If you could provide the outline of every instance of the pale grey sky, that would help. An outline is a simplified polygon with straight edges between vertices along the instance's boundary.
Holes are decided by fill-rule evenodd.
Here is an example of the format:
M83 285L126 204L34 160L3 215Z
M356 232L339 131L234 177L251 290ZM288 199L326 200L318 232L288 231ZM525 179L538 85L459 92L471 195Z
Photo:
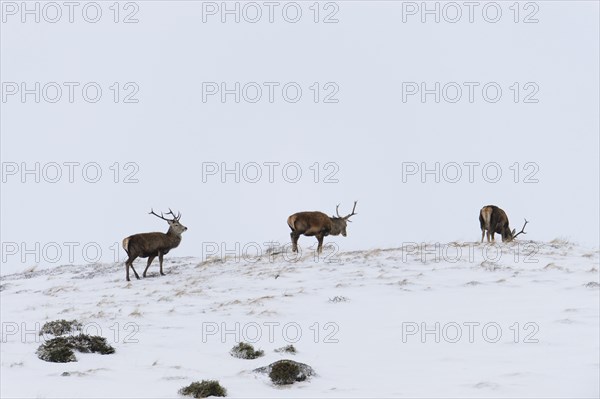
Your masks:
M96 6L83 2L73 10L73 23L69 23L69 8L59 5L62 16L55 24L56 10L39 2L40 23L21 9L21 2L2 2L1 49L1 152L3 177L1 199L3 272L35 265L34 255L21 256L23 250L58 242L63 252L57 264L69 263L67 243L77 242L74 262L83 263L82 246L98 242L104 262L113 259L114 244L131 233L166 230L166 223L148 215L149 209L182 211L182 223L189 227L180 246L168 256L203 256L203 243L215 242L231 248L253 242L289 241L288 215L301 210L321 210L331 214L339 202L345 214L359 200L347 237L328 237L343 250L395 247L405 242L479 240L478 212L482 205L495 204L507 211L512 227L519 229L525 217L530 221L525 238L544 241L562 237L597 248L599 239L599 31L598 2L539 1L519 4L517 16L512 2L479 2L469 23L469 9L460 3L461 20L450 24L457 10L441 1L439 24L430 13L421 23L421 2L338 1L318 3L318 17L313 2L281 2L273 8L273 23L269 22L269 7L260 2L250 8L239 2L240 23L229 13L221 23L221 2L120 2L117 24L113 2L97 2L102 14L95 24ZM234 92L239 81L239 104L231 93L221 102L221 83ZM221 176L222 166L233 169L239 162L240 182L231 174ZM93 180L98 167L103 174L97 183L88 183L81 174L85 164L87 180ZM36 173L23 175L23 167L33 169L38 162L40 182L35 183ZM317 241L303 236L299 246L306 249ZM438 162L439 174L422 174L423 167L434 170ZM96 103L91 102L99 86L103 93ZM256 23L245 21L256 17L259 8L263 17ZM58 163L62 177L52 184ZM252 184L258 163L262 177ZM491 22L498 6L501 12L498 22ZM295 18L298 7L302 13L297 23L286 22ZM73 183L68 182L69 165L74 169ZM34 90L22 101L22 89ZM297 102L292 102L299 88L303 91ZM35 103L36 81L41 102ZM59 86L63 95L53 104ZM303 175L293 184L298 167ZM122 23L126 16L138 23ZM435 103L436 81L440 102ZM422 89L430 90L422 102ZM498 169L503 174L493 183Z

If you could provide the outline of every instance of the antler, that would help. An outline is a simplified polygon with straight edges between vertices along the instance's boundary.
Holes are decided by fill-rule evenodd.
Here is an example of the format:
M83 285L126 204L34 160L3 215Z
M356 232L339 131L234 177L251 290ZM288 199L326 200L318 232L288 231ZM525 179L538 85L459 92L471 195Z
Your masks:
M347 220L347 218L348 220L351 216L356 215L355 210L357 203L357 201L354 201L354 205L351 213L344 217L343 218Z
M519 232L513 236L513 239L517 237L520 234L527 234L524 230L526 225L528 222L525 218L525 222L520 232Z
M181 213L179 211L177 216L176 216L171 209L170 207L169 210L168 214L171 214L174 218L175 221L179 221L180 217L181 217Z
M162 212L160 216L153 211L153 209L150 210L152 211L148 214L152 214L166 221L177 221L180 219L181 215L182 214L178 213L177 217L169 207L169 212L166 214L171 214L174 218L173 220L165 218Z
M336 207L336 213L338 218L342 218L339 214L339 213L338 209L340 204L339 203Z

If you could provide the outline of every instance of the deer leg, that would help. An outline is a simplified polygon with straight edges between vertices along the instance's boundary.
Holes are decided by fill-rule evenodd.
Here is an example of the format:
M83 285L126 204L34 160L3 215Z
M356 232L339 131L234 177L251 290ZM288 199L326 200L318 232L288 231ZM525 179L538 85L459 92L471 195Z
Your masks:
M482 234L481 243L483 243L485 234L485 230L483 228L482 230Z
M133 261L134 261L136 257L132 257L130 256L126 262L125 264L126 266L126 281L130 281L129 274L129 266L132 269L137 279L140 279L139 275L138 275L133 266Z
M298 250L297 245L300 234L294 231L293 230L290 234L292 242L292 252L298 252Z
M158 254L160 266L160 275L165 276L165 274L163 272L163 254L164 253L160 252Z
M318 239L318 244L317 253L320 254L322 253L322 249L323 241L324 236L323 233L320 233L316 235L317 241Z
M147 271L149 268L152 262L155 257L156 256L150 255L148 258L147 265L143 273L143 275L144 279L146 276Z

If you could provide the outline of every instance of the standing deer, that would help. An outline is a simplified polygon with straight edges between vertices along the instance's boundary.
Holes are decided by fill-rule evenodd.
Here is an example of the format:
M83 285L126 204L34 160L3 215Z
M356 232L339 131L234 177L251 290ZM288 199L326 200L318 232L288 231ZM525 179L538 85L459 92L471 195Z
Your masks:
M156 214L152 209L150 213L168 222L169 226L167 233L156 232L135 234L124 239L122 244L124 249L128 254L128 258L125 263L126 269L126 280L130 282L129 273L129 266L133 271L136 278L141 279L133 267L133 262L137 257L148 258L147 265L143 273L143 277L146 277L147 271L155 257L158 256L160 264L160 274L164 276L163 269L163 255L167 254L170 250L177 247L180 243L182 238L181 236L188 228L179 223L180 213L176 216L169 207L169 214L173 215L173 219L168 219L163 216L162 211L160 216Z
M480 227L482 231L482 237L481 242L483 242L484 236L487 232L487 241L490 242L490 233L492 242L494 242L494 234L496 233L501 234L502 240L504 242L510 242L520 234L527 234L524 230L528 222L525 218L525 223L521 231L515 234L515 229L510 230L508 217L502 209L493 205L483 206L479 214Z
M300 235L311 236L315 236L318 241L317 253L322 253L323 237L330 235L340 235L346 237L346 227L350 217L356 214L355 210L357 202L355 200L352 212L344 217L340 216L338 211L339 203L336 207L336 212L337 216L330 217L324 213L317 211L308 211L296 213L288 217L287 222L292 231L290 234L292 241L292 252L298 252L297 244Z

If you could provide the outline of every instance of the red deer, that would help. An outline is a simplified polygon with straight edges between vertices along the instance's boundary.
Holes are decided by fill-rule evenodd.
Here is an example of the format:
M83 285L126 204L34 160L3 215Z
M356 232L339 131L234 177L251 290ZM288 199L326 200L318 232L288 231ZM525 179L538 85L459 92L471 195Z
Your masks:
M300 235L311 236L315 236L318 241L317 253L322 253L323 237L330 235L341 235L346 237L346 227L350 217L356 215L355 210L357 202L355 200L352 212L344 217L340 216L338 211L339 205L336 206L336 212L337 216L330 217L324 213L316 211L309 211L296 213L288 217L287 223L292 231L290 234L292 241L292 252L298 252L297 244Z
M504 242L510 242L520 234L527 234L524 230L528 222L525 218L525 223L521 231L515 234L515 229L510 230L508 217L502 209L493 205L483 206L479 214L480 227L482 231L482 236L481 243L484 239L484 236L487 232L487 241L490 242L490 233L492 242L494 242L494 234L496 233L501 234L502 240Z
M136 278L141 279L133 267L133 262L137 257L148 258L147 265L143 273L143 277L146 277L147 271L155 257L158 256L160 264L160 274L164 276L163 269L163 255L167 254L170 250L177 247L180 243L182 238L181 235L188 228L179 223L180 213L176 216L170 208L168 214L173 215L173 219L166 219L162 213L159 217L152 209L150 213L167 222L170 226L167 233L156 232L135 234L124 239L122 245L128 255L128 259L125 263L126 267L126 280L130 282L129 273L129 266L133 271Z

